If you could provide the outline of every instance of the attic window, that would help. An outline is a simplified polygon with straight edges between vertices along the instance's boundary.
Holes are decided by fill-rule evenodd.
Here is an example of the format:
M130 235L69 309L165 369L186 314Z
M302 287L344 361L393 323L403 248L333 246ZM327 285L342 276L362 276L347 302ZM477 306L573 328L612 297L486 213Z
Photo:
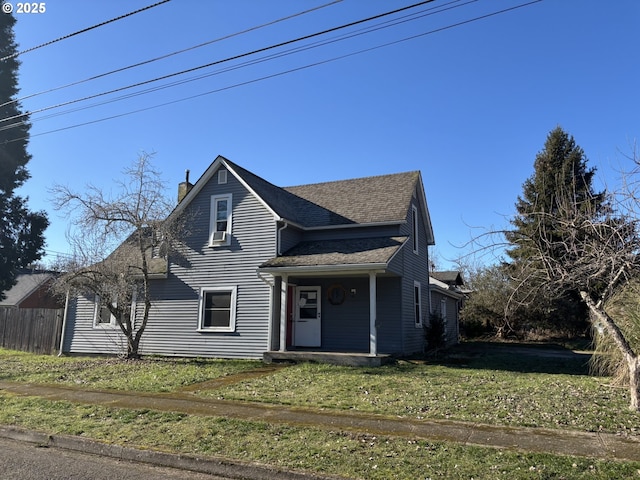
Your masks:
M218 184L226 184L227 182L227 170L219 170L218 173Z

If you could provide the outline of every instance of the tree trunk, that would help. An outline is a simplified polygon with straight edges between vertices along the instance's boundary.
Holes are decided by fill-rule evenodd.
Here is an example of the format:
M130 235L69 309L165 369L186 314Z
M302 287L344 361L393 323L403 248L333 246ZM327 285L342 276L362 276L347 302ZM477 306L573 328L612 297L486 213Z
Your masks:
M581 290L580 295L592 314L601 322L606 332L610 335L626 361L629 375L630 410L640 411L640 403L639 399L640 393L640 357L635 353L625 337L623 333L615 322L604 310L594 303L589 294Z
M628 359L629 379L630 404L630 408L636 411L640 411L640 357Z
M139 339L132 335L127 338L127 353L126 358L131 359L137 359L141 357L138 352L139 344Z

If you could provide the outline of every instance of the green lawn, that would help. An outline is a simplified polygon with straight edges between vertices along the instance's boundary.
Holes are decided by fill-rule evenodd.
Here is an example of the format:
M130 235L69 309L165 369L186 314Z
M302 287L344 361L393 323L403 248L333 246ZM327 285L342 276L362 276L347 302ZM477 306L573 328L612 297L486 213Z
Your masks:
M85 386L90 389L111 389L127 391L154 392L170 392L191 385L255 369L261 366L262 362L252 361L227 361L208 359L189 359L149 357L139 361L108 357L61 357L30 354L0 349L0 380L36 383L46 383Z
M245 400L301 406L314 406L416 418L447 419L513 426L559 428L587 431L603 431L628 435L640 435L640 416L627 408L629 402L626 389L611 386L609 379L592 377L584 374L551 374L441 365L422 365L403 363L379 368L353 368L314 364L300 364L277 372L269 376L244 381L214 390L201 390L197 394L232 400Z
M290 365L256 378L247 372L263 366L260 362L147 358L139 363L115 359L79 357L59 358L0 350L0 380L65 384L93 388L153 392L187 390L199 395L245 400L361 411L413 418L445 418L485 423L616 432L625 435L639 435L640 416L627 410L626 390L611 387L608 379L588 377L583 360L517 356L492 349L482 354L457 357L439 362L404 362L380 368L353 368L311 364ZM52 433L80 435L99 440L138 447L267 463L283 467L364 479L412 479L439 478L468 479L521 478L525 479L558 478L640 478L640 463L604 461L543 454L530 454L415 439L386 437L237 420L95 406L1 394L0 424L22 426ZM238 382L216 381L237 378Z

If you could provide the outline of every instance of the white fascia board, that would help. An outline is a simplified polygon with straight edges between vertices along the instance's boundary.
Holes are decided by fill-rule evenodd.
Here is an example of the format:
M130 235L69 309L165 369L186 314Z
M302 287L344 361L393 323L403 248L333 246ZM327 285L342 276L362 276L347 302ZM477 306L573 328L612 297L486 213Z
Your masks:
M430 290L434 291L454 299L459 300L464 298L464 294L454 291L450 290L444 283L445 287L438 284L442 282L434 283L430 276L429 286Z
M418 190L419 196L419 200L422 208L424 225L429 227L426 228L427 232L427 245L435 245L435 239L429 211L426 198L426 194L424 190L424 185L422 180L422 176L420 171L418 171L418 183L420 188Z
M191 189L187 194L171 213L168 218L178 215L183 212L193 199L208 182L213 176L218 169L224 159L225 158L219 155L199 178Z
M334 265L324 265L280 267L273 267L259 268L258 271L275 275L286 273L284 274L299 276L319 274L325 273L335 275L347 275L357 273L368 274L369 272L382 273L386 271L387 264L383 263L377 263L375 264L358 264L352 265L348 264Z
M225 166L244 187L253 195L271 214L276 221L284 221L270 206L267 202L258 195L244 180L240 175L236 173L233 169L226 161L225 157L217 157L222 159L222 162Z
M196 182L190 191L176 207L170 215L170 217L180 214L216 173L221 166L224 166L250 193L254 195L263 206L269 211L276 221L287 221L283 219L254 191L249 186L229 165L226 158L220 155L218 155L211 165L207 169Z
M407 241L409 237L406 237L405 239L397 250L393 254L389 259L387 263L387 264L391 264L391 263L393 260L399 253L408 242Z

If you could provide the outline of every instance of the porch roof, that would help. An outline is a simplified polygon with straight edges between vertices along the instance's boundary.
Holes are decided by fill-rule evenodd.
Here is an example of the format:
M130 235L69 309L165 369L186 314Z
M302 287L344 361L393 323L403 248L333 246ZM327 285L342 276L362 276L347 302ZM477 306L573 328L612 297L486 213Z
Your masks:
M280 256L273 258L261 265L259 269L265 271L293 271L297 269L303 270L311 268L343 268L347 269L358 268L386 268L393 257L407 240L406 235L396 237L383 237L331 240L313 241L305 241L301 242Z

